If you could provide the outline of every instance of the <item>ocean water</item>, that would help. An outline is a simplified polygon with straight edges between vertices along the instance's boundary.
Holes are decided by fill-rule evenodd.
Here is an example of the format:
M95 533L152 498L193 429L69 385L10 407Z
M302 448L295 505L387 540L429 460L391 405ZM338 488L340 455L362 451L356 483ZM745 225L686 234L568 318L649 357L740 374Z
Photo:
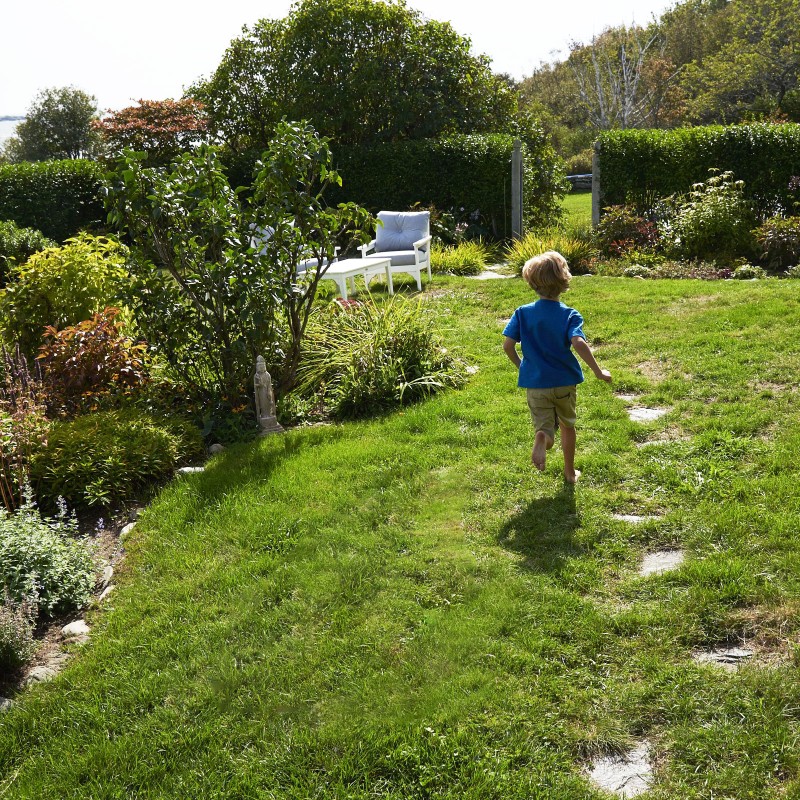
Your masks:
M11 121L5 120L0 120L0 146L9 138L13 135L16 127L20 120L15 120Z

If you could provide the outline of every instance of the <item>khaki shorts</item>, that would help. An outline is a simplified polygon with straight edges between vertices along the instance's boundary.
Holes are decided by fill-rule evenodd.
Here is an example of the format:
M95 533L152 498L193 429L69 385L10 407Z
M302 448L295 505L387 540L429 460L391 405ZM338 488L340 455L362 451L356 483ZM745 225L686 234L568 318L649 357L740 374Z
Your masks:
M567 386L544 389L527 388L527 400L535 430L544 432L552 438L555 434L555 429L559 422L566 427L574 427L576 420L576 385Z

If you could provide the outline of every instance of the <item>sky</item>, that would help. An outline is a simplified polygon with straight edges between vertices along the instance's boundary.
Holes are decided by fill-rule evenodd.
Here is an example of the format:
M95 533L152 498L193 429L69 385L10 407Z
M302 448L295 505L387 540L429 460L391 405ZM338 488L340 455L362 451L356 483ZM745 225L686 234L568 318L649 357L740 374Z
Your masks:
M184 88L214 71L231 40L241 34L242 25L251 25L261 18L282 18L292 6L288 0L226 0L208 4L194 0L137 0L131 4L104 0L13 0L4 8L0 33L0 116L22 116L40 90L53 87L72 86L96 97L100 111L117 110L134 104L140 99L180 98ZM506 72L518 79L530 74L540 63L566 56L570 41L586 42L609 26L636 23L645 24L674 4L665 0L527 0L407 0L407 5L431 19L449 21L458 33L471 39L474 52L489 55L495 72Z

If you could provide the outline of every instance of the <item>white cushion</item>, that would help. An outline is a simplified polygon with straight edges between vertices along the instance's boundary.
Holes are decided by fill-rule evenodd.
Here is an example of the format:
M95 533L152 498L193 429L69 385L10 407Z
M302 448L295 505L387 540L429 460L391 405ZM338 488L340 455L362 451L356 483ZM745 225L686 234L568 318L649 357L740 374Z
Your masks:
M377 217L382 224L377 226L375 252L383 254L392 251L413 250L413 243L429 235L429 212L402 212L380 211ZM410 260L402 263L414 263L413 252Z

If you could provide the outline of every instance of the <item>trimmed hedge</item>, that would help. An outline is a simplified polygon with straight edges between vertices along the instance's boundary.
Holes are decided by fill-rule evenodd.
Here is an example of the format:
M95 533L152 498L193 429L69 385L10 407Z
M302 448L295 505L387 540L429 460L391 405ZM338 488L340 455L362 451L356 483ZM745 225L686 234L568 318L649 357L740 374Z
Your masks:
M326 198L330 204L348 201L356 202L374 213L384 209L403 210L419 204L423 208L431 205L453 214L457 222L468 221L481 232L494 238L509 238L511 231L511 159L514 137L502 134L477 134L379 144L364 148L333 146L334 160L343 180L343 187L330 190ZM559 199L567 188L562 165L544 136L533 151L523 145L525 169L525 208L526 226L547 224L559 215ZM226 157L228 175L233 186L249 185L257 153Z
M649 210L659 198L689 191L694 183L705 181L711 169L732 171L735 179L744 181L745 196L753 202L757 211L765 215L779 211L792 211L793 203L800 200L800 188L792 178L800 175L800 124L760 124L716 126L669 130L635 130L611 131L601 134L597 143L601 189L600 208L631 203L641 211Z
M105 216L100 190L103 169L97 162L77 159L0 165L0 219L15 221L18 226L37 229L50 238L60 243L84 229L100 227Z

